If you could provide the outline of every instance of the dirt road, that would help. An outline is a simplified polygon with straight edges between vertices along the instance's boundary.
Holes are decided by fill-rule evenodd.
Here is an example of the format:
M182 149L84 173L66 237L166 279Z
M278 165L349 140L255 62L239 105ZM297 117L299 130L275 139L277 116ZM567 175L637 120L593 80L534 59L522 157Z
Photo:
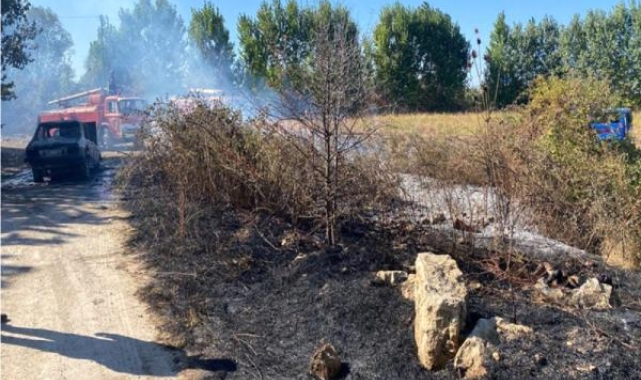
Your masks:
M127 215L117 208L110 187L119 158L113 157L104 161L104 170L87 182L70 181L48 184L32 184L30 171L20 172L13 180L3 181L2 196L2 283L1 288L2 312L8 314L10 322L1 326L1 379L143 379L175 377L172 361L177 354L153 342L157 333L144 305L134 295L145 279L132 257L123 255L127 229Z

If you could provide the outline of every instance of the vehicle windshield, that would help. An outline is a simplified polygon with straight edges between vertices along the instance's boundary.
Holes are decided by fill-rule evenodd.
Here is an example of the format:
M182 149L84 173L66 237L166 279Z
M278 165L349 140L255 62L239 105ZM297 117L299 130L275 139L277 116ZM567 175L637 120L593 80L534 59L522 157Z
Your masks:
M73 139L77 139L81 137L81 132L80 123L76 122L64 122L62 123L48 123L39 125L35 136L37 140L43 140L63 138Z
M143 99L123 99L118 102L119 107L119 111L123 114L140 113L144 111L147 105Z

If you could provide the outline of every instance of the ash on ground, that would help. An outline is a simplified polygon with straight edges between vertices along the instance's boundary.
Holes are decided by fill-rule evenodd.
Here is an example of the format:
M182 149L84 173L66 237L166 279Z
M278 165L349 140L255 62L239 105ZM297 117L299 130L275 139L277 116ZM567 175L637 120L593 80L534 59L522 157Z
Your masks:
M508 273L504 256L490 248L471 243L467 233L419 222L410 218L385 218L380 216L344 222L341 232L343 245L333 249L323 249L316 234L295 229L285 221L264 216L241 215L228 211L198 220L215 233L201 246L176 250L164 245L146 246L147 237L154 233L153 224L140 217L134 220L139 233L131 242L148 252L143 256L156 276L155 282L143 292L152 306L163 316L174 343L206 358L225 358L235 361L235 371L219 375L229 379L308 379L309 360L322 339L332 344L346 365L344 379L450 379L459 377L451 362L442 371L430 372L419 366L413 334L414 304L402 297L398 288L381 285L374 280L374 271L402 269L411 272L417 253L427 251L453 255L472 289L468 302L470 315L467 325L469 330L479 318L497 316L531 327L535 335L501 345L501 358L491 373L492 378L606 379L641 378L641 303L641 274L608 267L585 253L568 256L567 268L583 268L583 259L597 262L583 274L594 275L606 270L611 274L621 301L621 307L602 312L566 308L533 303L531 293L536 279L531 274L537 261L524 255L516 256L520 262L518 270Z

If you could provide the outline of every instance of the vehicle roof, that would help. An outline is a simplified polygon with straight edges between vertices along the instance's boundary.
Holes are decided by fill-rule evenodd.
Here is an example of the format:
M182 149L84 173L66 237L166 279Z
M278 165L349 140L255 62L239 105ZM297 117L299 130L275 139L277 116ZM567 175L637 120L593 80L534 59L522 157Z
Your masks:
M82 122L81 121L73 119L69 120L70 119L66 120L61 120L43 121L38 124L39 125L48 125L52 124L56 125L65 124L69 124L73 123L75 124L79 124Z

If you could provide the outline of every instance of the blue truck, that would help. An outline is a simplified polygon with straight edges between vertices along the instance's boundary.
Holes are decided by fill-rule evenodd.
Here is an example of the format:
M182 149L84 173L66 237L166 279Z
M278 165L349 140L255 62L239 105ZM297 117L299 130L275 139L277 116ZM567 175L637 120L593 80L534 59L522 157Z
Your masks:
M632 126L632 112L630 108L616 108L606 112L607 121L603 122L595 122L591 124L592 129L596 131L599 140L618 140L620 141L626 139Z

